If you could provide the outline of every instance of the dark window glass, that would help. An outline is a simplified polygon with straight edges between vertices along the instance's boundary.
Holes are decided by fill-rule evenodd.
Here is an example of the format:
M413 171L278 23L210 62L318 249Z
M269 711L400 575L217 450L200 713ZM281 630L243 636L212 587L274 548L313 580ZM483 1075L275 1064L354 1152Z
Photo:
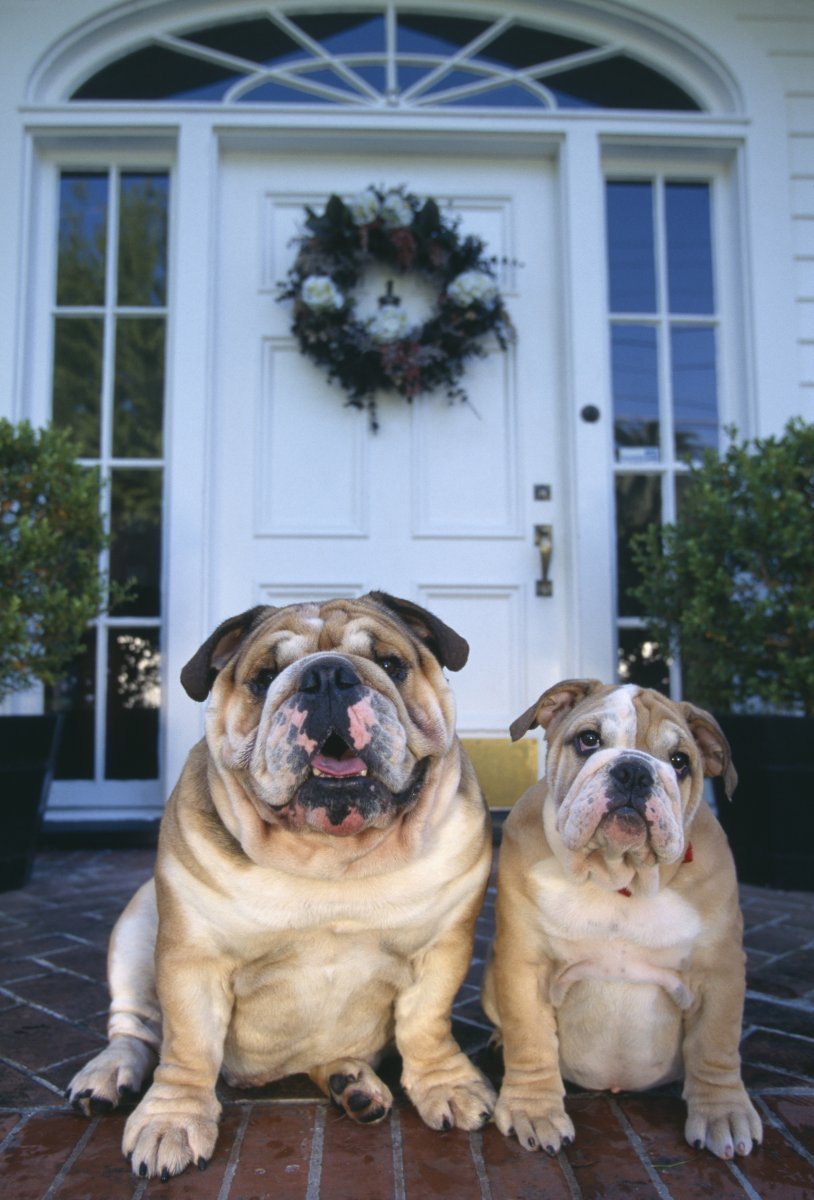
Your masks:
M656 312L656 276L653 215L653 186L648 182L608 182L606 191L609 286L609 303L612 312Z
M448 103L456 107L464 106L525 107L538 105L542 107L547 107L545 100L535 94L531 90L520 85L505 85L505 86L486 89L472 95L452 98Z
M648 634L646 630L638 629L620 629L619 634L618 659L618 675L620 682L653 688L665 694L669 694L669 668L662 655L662 649Z
M166 302L166 281L169 179L166 174L144 174L126 173L121 176L119 222L118 270L118 304L130 306L163 306Z
M657 461L660 457L660 441L657 331L654 327L635 324L617 324L611 326L611 355L615 442L618 459L626 461Z
M108 211L108 180L106 174L62 173L61 178L58 241L57 302L59 306L102 306L105 300L106 242Z
M63 713L63 725L55 774L57 779L92 779L94 775L94 750L95 738L94 725L96 678L96 630L89 630L83 641L83 651L69 666L59 684L46 692L46 708Z
M158 631L154 629L116 627L108 630L108 672L105 776L109 779L151 779L158 777L158 726L160 695L160 655Z
M698 459L706 447L718 448L718 420L715 331L708 327L694 327L674 326L671 330L672 383L675 431L675 454L682 459Z
M100 453L102 368L103 356L103 319L94 317L57 317L55 323L52 415L55 424L70 431L76 442L80 457L96 458Z
M492 23L469 18L451 17L438 15L398 13L397 48L399 52L415 52L445 55L455 52L466 46L486 30Z
M207 101L218 101L234 81L243 75L231 69L159 46L147 46L118 59L92 76L72 94L72 100L150 100L181 99Z
M623 617L636 617L645 615L639 603L630 595L630 589L640 583L640 574L633 562L630 546L632 536L653 524L661 524L661 478L656 474L621 474L616 477L616 515L618 583L618 614Z
M699 106L683 90L656 71L624 55L620 55L609 59L547 76L544 81L555 93L561 106L650 110L699 111Z
M119 318L116 323L116 348L114 394L113 451L116 457L133 458L142 457L159 458L162 454L165 324L163 318Z
M132 581L134 585L133 596L117 608L116 615L158 616L160 612L161 513L162 473L158 470L121 468L113 470L111 484L111 513L113 534L110 552L110 574L113 581L120 583Z
M308 54L284 30L265 17L212 26L181 34L184 40L259 64L270 64Z
M498 63L516 69L523 69L596 48L591 43L525 26L511 26L483 48L477 56L481 60Z
M665 198L667 254L667 276L669 305L671 313L710 314L714 312L714 298L709 186L704 184L667 183Z

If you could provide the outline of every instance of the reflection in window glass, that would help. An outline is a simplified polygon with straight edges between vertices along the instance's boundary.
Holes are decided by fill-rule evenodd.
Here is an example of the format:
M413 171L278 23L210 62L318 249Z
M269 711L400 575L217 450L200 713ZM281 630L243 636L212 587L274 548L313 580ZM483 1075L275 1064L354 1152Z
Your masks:
M651 638L646 630L639 628L624 628L619 630L618 661L618 677L620 682L635 684L641 687L648 687L669 694L669 668L662 655L662 648Z
M147 46L130 53L101 69L73 93L72 100L121 100L154 101L172 98L203 102L220 100L231 85L242 77L233 67L216 64L159 46Z
M58 239L57 304L61 306L101 306L105 299L106 242L108 215L108 183L106 174L63 173L61 177Z
M658 72L624 55L620 55L585 66L548 76L546 82L556 92L560 107L586 107L649 110L697 111L700 107L686 92Z
M669 308L672 313L697 314L713 314L714 305L709 186L705 183L684 183L668 182L665 191L667 274Z
M134 626L130 628L115 627L108 630L108 670L105 777L109 779L152 779L158 776L158 724L160 700L160 653L157 629Z
M112 581L123 584L131 580L135 588L132 597L117 608L117 615L159 616L160 611L161 511L162 473L158 470L116 468L112 471L111 492L112 542L110 553L110 575Z
M304 56L306 52L283 30L267 18L257 18L232 23L220 24L184 33L184 40L260 64L267 64Z
M114 385L113 450L115 456L123 458L160 458L162 454L165 326L164 318L119 317L116 323L116 348Z
M606 188L608 268L609 272L610 310L617 313L632 312L651 313L656 311L656 278L653 209L653 189L650 182L610 182Z
M71 432L81 457L94 458L100 455L101 421L101 405L104 323L101 317L56 317L54 332L53 389L52 412L54 424Z
M623 617L645 616L638 601L631 596L631 589L640 583L640 573L634 565L630 547L632 537L652 524L661 523L661 477L657 474L624 474L616 475L616 515L618 594L618 614Z
M612 377L615 440L618 458L622 461L658 461L660 453L657 332L655 327L636 324L614 324L611 331Z
M718 416L715 330L709 327L676 326L671 329L671 362L676 456L686 460L698 459L705 448L718 446L719 421Z
M166 174L143 175L126 173L121 176L120 193L118 266L118 304L126 306L163 306L166 302L166 266L167 260L168 192L169 180Z

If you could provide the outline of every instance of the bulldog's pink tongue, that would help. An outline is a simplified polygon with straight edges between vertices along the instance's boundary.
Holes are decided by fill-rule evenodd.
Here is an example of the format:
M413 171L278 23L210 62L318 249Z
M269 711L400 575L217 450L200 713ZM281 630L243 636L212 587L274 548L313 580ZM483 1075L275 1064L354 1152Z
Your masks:
M322 775L341 778L366 774L368 769L362 759L349 754L340 759L333 758L319 753L312 759L311 766L313 771Z

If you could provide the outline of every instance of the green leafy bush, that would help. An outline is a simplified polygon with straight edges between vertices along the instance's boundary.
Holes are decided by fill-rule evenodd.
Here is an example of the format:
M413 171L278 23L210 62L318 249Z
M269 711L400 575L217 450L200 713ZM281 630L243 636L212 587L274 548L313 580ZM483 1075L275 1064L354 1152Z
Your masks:
M105 609L107 602L105 583L100 571L100 554L107 544L99 503L99 479L96 471L76 463L76 451L66 433L52 427L35 431L28 422L16 424L0 418L0 698L38 682L50 685L58 681L78 652L87 624Z
M728 430L731 442L723 458L710 451L689 474L676 525L650 529L636 538L632 550L643 581L634 591L648 615L648 625L657 640L673 654L680 652L687 695L719 712L767 709L781 712L814 714L814 426L797 418L788 423L782 435L736 444L736 430Z

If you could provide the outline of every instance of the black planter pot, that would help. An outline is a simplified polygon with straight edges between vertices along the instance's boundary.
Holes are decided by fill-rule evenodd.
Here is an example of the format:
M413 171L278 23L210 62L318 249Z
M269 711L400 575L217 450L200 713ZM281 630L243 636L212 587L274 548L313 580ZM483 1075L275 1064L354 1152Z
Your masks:
M727 834L734 855L738 876L742 882L790 890L814 890L814 717L722 714L717 717L731 747L732 759L738 774L738 784L731 803L726 798L716 779L716 797L719 819Z
M24 886L31 878L36 847L54 768L62 717L56 714L46 714L38 716L0 716L0 792L2 796L3 833L0 842L0 891L7 891Z

